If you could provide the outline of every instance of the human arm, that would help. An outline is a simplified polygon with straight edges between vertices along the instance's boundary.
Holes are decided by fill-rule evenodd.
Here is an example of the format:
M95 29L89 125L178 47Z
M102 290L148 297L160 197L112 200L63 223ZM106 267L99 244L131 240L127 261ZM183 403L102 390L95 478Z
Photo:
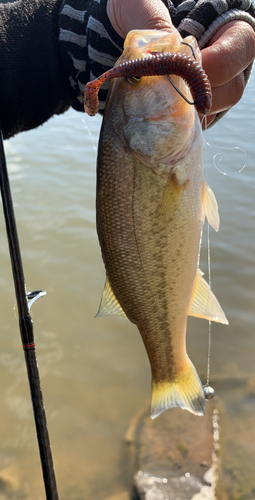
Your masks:
M72 104L75 99L63 69L59 54L58 37L58 23L61 0L40 0L36 2L29 0L23 0L0 5L0 122L4 138L8 138L21 131L28 130L42 124L54 114L62 113Z

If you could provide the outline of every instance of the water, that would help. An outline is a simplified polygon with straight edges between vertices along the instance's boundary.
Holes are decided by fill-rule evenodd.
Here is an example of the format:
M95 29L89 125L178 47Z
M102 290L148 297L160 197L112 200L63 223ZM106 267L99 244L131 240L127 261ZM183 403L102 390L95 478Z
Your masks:
M48 295L38 300L32 307L38 360L60 496L61 500L105 499L124 490L130 483L124 458L124 436L129 421L145 401L150 399L150 369L142 342L135 327L122 318L107 318L95 319L105 279L95 228L95 167L97 142L101 117L89 118L71 110L64 115L53 119L37 130L21 134L5 144L27 286L28 290L45 289ZM220 233L211 232L212 287L229 319L230 327L212 324L211 380L217 394L215 400L221 410L222 426L224 480L228 498L248 500L255 497L254 468L255 450L254 446L255 372L254 363L255 343L254 328L255 324L254 233L255 211L254 201L255 178L254 172L255 154L254 118L255 104L254 73L242 101L220 122L205 134L211 146L206 149L205 175L218 200L221 222ZM45 499L25 366L14 305L15 301L3 216L0 211L1 246L0 251L0 340L0 396L1 408L0 431L0 478L10 479L17 491L21 489L27 500ZM188 322L188 352L205 382L207 357L208 323L191 317ZM224 156L218 167L229 175L221 175L213 165L213 156L219 152ZM202 245L201 268L206 272L206 245ZM220 149L242 147L248 157L236 149ZM246 168L236 175L246 161Z

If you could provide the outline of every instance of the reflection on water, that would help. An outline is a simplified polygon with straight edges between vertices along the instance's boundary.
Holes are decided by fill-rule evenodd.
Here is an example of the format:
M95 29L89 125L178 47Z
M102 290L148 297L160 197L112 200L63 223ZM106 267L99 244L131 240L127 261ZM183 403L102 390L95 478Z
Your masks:
M128 476L123 461L123 439L129 420L150 396L150 368L137 328L121 318L95 318L104 283L104 271L95 229L95 161L100 118L89 118L70 110L65 116L55 118L37 130L22 134L6 143L9 171L28 290L45 289L48 295L35 302L32 308L39 366L60 496L61 500L102 499L126 489ZM254 226L255 210L253 201L255 148L253 121L255 102L252 80L240 104L226 117L206 134L206 141L211 145L206 148L205 175L218 200L222 226L218 234L211 231L212 287L229 319L230 327L212 324L212 343L211 374L217 394L217 401L222 413L223 463L225 470L225 482L230 498L250 499L249 493L255 485L252 469L255 457L253 416L255 407L254 370L255 336ZM4 470L3 477L12 477L16 488L20 487L28 500L45 499L25 367L14 307L14 293L2 211L0 217L1 242L0 253L0 317L1 321L0 382L1 415L0 424L0 473ZM200 374L206 374L208 323L191 317L188 323L188 351ZM213 165L213 157L219 153L223 158L218 168L229 175L222 175ZM200 267L206 272L207 249L204 240ZM240 174L234 175L242 168L243 156L237 149L222 150L237 146L244 148L246 167Z

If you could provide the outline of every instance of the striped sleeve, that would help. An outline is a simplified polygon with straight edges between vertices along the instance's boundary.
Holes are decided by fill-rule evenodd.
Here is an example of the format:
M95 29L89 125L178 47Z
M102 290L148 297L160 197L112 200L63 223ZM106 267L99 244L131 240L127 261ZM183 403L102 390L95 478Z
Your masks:
M60 25L59 36L61 55L64 69L67 73L67 77L76 97L74 108L79 111L84 111L83 104L83 97L84 87L87 82L93 80L112 67L120 56L123 49L123 39L115 32L110 23L106 11L106 6L107 0L68 0L64 2L60 15ZM99 93L99 111L102 112L105 106L105 102L109 83L105 83L102 87Z
M200 49L203 49L207 43L221 26L229 22L235 20L243 20L250 24L255 31L255 8L252 0L174 0L175 7L175 11L172 17L173 23L180 33L183 38L189 35L193 35L198 41Z
M124 40L115 32L109 21L106 11L107 0L64 0L60 14L59 37L61 56L64 70L75 97L74 108L79 111L83 111L83 97L84 87L87 82L96 78L113 66L122 53ZM183 37L192 35L197 39L200 49L203 49L220 27L233 20L243 20L250 24L255 32L255 8L252 0L162 0L168 9L174 25ZM99 111L103 113L109 83L105 83L99 93ZM245 80L248 81L252 66L251 64L245 71Z

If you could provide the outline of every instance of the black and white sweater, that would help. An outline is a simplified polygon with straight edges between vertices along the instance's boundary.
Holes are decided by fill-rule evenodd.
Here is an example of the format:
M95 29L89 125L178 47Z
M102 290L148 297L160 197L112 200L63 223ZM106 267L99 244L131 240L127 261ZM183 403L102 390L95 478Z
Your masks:
M117 58L121 55L124 40L118 36L110 24L106 11L107 0L90 0L86 3L82 0L65 0L60 15L60 33L59 37L64 68L68 69L68 77L76 98L75 109L83 110L83 95L85 83L94 79L114 65ZM251 0L163 0L164 4L168 7L173 23L183 37L192 35L197 39L200 49L204 48L207 43L222 25L234 20L245 20L255 29L255 7ZM100 110L104 109L107 91L109 83L99 92ZM248 80L251 69L251 65L246 71L246 83Z
M83 92L85 84L113 66L122 51L124 41L113 29L107 16L106 9L107 0L22 0L18 0L12 3L0 4L0 121L5 139L19 132L39 126L53 115L62 113L71 106L78 111L83 111ZM191 34L197 38L201 50L221 26L233 20L244 20L255 29L255 8L252 0L162 0L168 8L174 25L183 37ZM105 86L100 92L100 111L103 112L107 91ZM247 82L251 69L251 65L244 74Z

